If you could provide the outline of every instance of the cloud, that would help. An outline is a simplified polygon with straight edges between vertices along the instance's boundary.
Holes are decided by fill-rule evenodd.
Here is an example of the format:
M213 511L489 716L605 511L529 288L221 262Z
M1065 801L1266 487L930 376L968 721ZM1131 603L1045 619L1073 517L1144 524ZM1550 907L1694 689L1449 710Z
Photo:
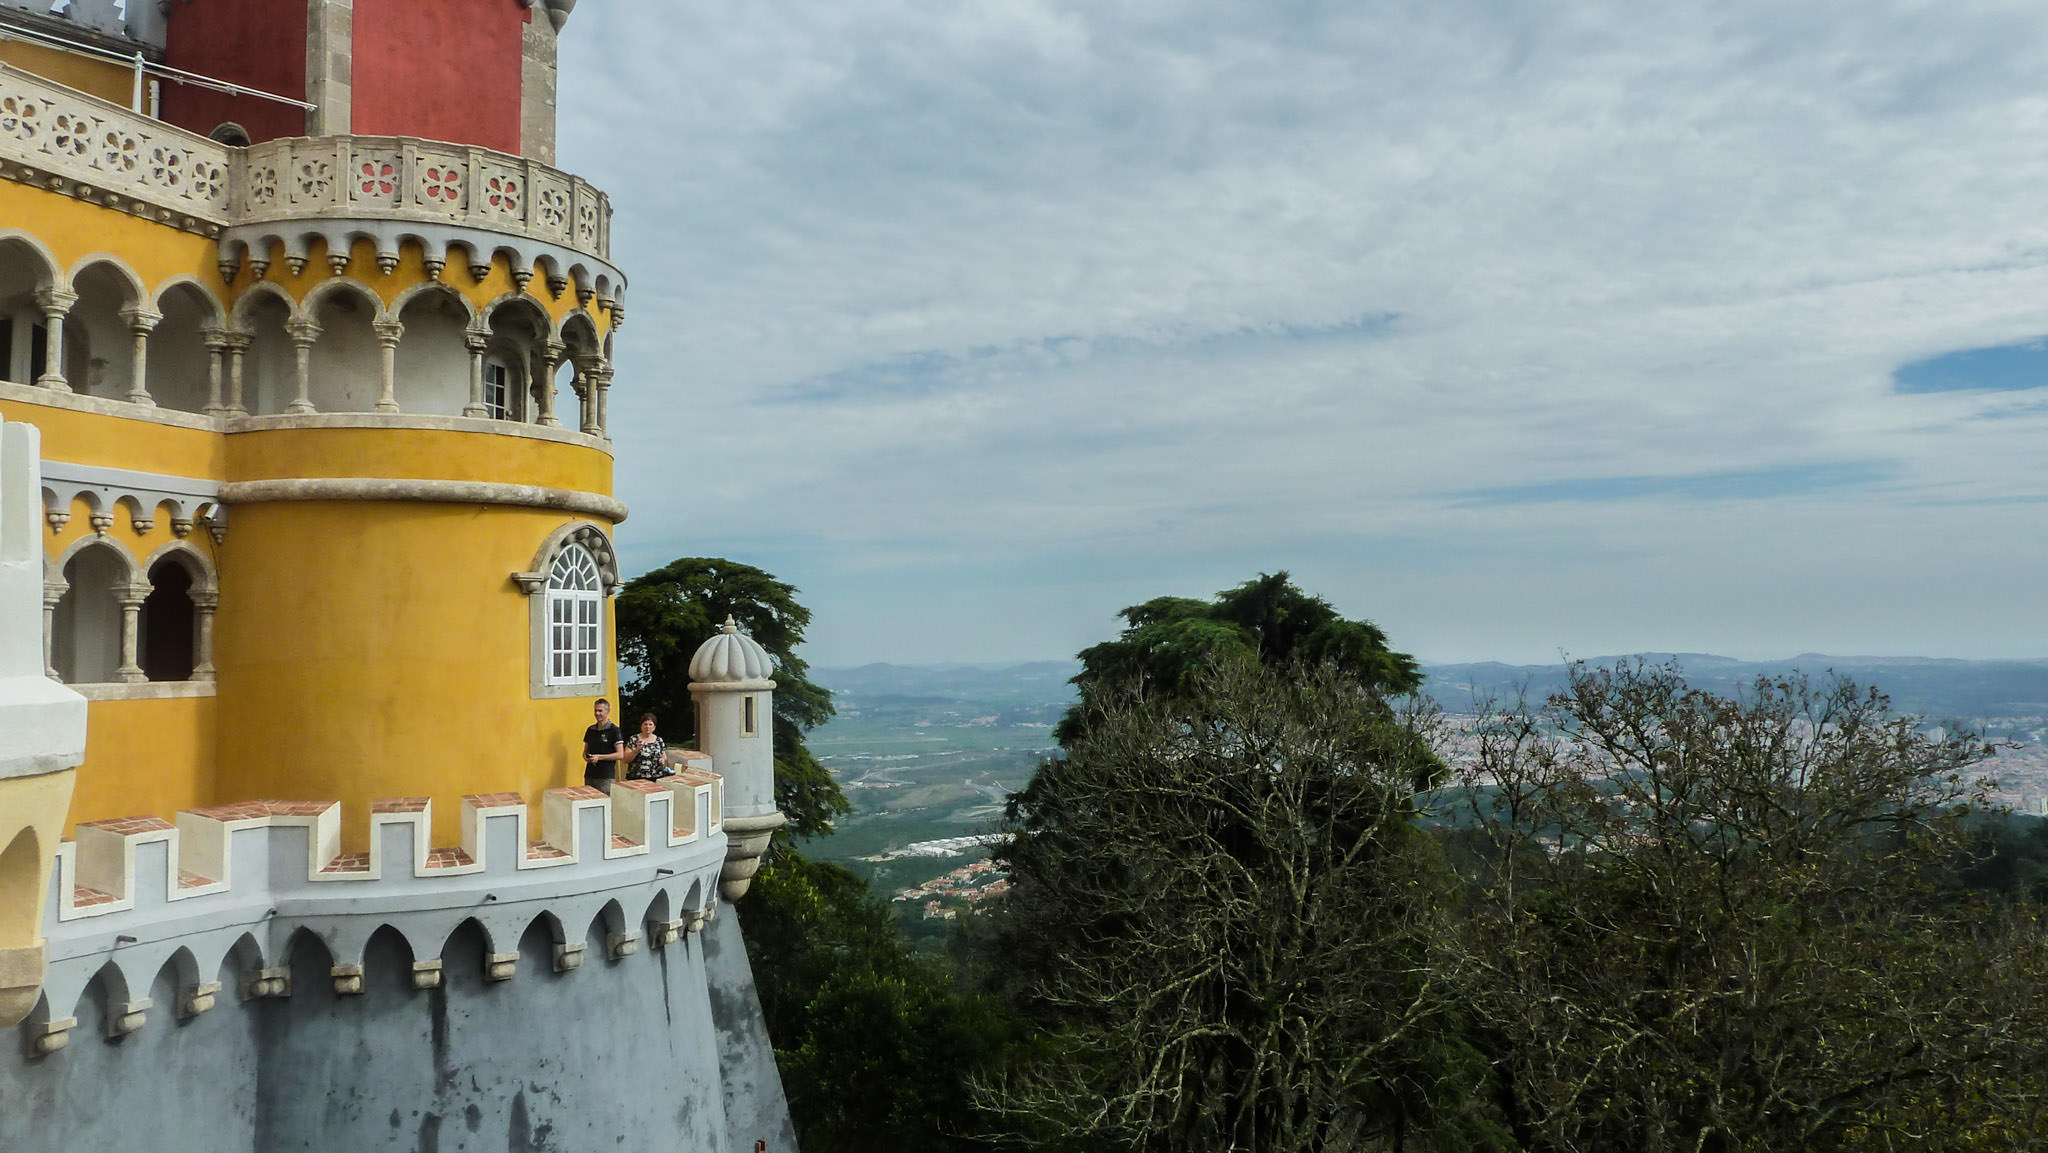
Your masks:
M2013 532L2018 500L2048 490L2047 414L2027 392L1921 387L1920 379L1993 380L1964 350L2004 350L2038 338L2048 294L2048 154L2027 144L2048 134L2048 13L1996 4L1872 10L1867 4L1337 3L793 0L778 4L615 2L581 8L563 38L561 160L612 194L615 256L632 280L613 401L628 563L710 551L771 558L816 600L820 660L1058 657L1114 627L1114 609L1159 593L1209 591L1285 566L1349 611L1399 623L1394 640L1443 660L1648 648L2004 652L2047 633L2048 534ZM1969 549L1964 578L1943 547Z

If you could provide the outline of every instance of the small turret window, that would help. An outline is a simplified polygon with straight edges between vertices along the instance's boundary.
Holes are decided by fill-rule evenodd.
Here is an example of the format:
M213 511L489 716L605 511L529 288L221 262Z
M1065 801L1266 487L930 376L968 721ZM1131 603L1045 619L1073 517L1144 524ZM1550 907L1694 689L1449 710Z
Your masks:
M743 712L742 735L748 737L758 736L757 702L759 697L755 694L749 693L743 697Z
M550 568L545 596L548 634L547 683L555 685L592 684L602 681L601 642L603 611L600 570L588 551L577 544L564 547L556 556Z

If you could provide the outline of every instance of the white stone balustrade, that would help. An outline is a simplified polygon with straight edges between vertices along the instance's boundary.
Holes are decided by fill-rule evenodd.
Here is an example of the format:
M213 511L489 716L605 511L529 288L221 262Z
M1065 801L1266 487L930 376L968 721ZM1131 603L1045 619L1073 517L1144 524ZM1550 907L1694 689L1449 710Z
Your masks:
M267 267L273 245L283 244L287 261L304 261L309 236L325 237L333 251L346 255L354 237L368 237L377 245L379 266L387 273L396 265L401 241L421 243L430 272L438 277L451 248L464 248L472 274L480 280L495 254L505 253L521 286L537 262L557 294L573 282L580 297L616 301L624 279L609 262L610 203L606 195L585 181L535 161L473 146L395 137L343 136L271 140L248 148L230 147L0 63L0 174L221 240L224 273L246 260Z

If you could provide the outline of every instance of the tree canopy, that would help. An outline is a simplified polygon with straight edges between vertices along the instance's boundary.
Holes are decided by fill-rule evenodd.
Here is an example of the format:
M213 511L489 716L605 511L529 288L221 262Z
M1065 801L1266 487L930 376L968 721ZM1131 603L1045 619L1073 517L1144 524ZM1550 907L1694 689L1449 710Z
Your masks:
M1248 659L1275 671L1327 666L1359 688L1378 696L1418 690L1423 679L1413 657L1390 650L1384 632L1368 621L1343 618L1327 601L1297 588L1285 570L1257 577L1206 600L1164 596L1122 610L1125 627L1117 638L1084 649L1079 655L1084 669L1074 680L1080 698L1054 732L1063 745L1079 737L1092 713L1120 694L1186 695L1206 670L1220 662Z
M1843 681L1761 680L1736 699L1688 689L1674 668L1626 664L1611 668L1574 667L1569 688L1535 709L1506 708L1478 723L1460 765L1473 827L1458 843L1470 900L1460 937L1475 1044L1490 1057L1502 1119L1530 1151L2036 1148L2048 1046L2048 959L2039 906L1981 899L1960 890L1966 816L1981 791L1972 771L1991 751L1972 733L1924 729L1917 718L1894 714L1882 694Z
M809 680L807 664L795 653L812 616L796 599L796 588L756 567L720 558L682 558L627 582L616 600L620 660L636 673L621 689L623 716L654 712L663 731L685 739L695 737L695 709L687 691L689 662L699 646L730 617L770 655L776 667L773 722L777 805L790 821L788 833L802 838L830 834L834 818L850 809L840 789L807 748L803 734L833 716L830 691Z
M1346 620L1275 573L1203 601L1168 597L1126 609L1122 636L1084 651L1080 703L1061 727L1062 748L1011 801L1000 858L1013 880L985 958L995 988L1033 1039L1007 1071L980 1084L982 1106L1056 1148L1200 1151L1339 1149L1693 1153L2034 1149L2048 1138L2048 926L2033 833L1970 830L1990 749L1976 734L1894 711L1883 694L1839 680L1764 679L1730 696L1690 689L1674 667L1575 665L1562 693L1451 718L1413 696L1417 669L1366 622Z
M996 853L1012 875L993 955L1014 1010L1051 1038L1042 1056L982 1092L990 1110L1071 1138L1078 1149L1346 1151L1399 1140L1412 1129L1457 1132L1469 1149L1485 1148L1485 1122L1461 1114L1476 1072L1453 1032L1438 959L1451 880L1434 841L1414 823L1416 781L1429 779L1437 762L1419 733L1329 664L1281 678L1243 655L1213 662L1170 695L1105 701L1064 757L1047 762L1009 810L1013 838ZM1200 699L1199 719L1189 719L1187 700Z

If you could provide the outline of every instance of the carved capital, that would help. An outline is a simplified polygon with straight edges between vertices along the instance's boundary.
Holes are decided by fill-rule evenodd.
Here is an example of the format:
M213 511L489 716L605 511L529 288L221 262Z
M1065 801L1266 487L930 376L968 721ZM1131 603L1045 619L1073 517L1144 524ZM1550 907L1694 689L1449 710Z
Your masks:
M37 305L46 315L66 315L76 302L79 296L75 293L53 288L43 288L36 291L34 298Z
M146 335L152 331L162 319L162 314L155 311L137 307L121 309L120 315L132 335Z
M373 330L380 344L386 347L395 348L401 340L405 326L397 320L377 320L372 323Z
M285 327L291 343L296 347L308 348L316 342L322 331L322 326L317 322L308 318L299 318L288 321Z

